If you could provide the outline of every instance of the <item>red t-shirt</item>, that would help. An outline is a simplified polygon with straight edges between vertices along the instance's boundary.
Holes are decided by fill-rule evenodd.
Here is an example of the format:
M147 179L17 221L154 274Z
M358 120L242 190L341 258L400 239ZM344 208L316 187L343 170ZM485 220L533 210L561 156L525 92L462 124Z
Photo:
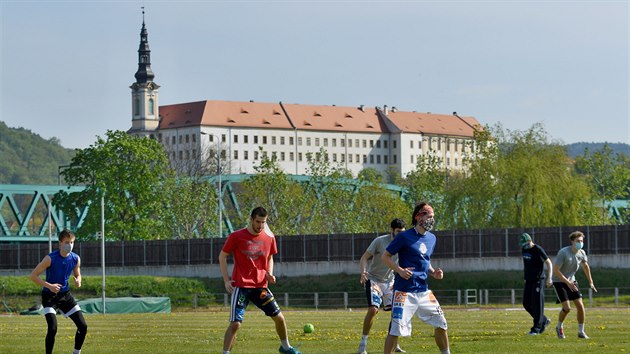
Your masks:
M277 253L277 249L275 237L264 231L257 235L253 235L245 228L234 232L229 235L223 247L222 251L233 255L234 259L234 266L232 275L232 279L235 287L248 288L266 288L268 284L266 277L268 257Z

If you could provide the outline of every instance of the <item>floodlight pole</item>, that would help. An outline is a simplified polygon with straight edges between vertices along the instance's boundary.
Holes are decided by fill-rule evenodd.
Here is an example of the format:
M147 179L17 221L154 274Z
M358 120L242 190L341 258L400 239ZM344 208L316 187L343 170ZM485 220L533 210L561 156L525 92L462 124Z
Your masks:
M104 205L104 191L101 197L101 256L102 278L102 300L103 316L106 312L106 303L105 286L106 282L105 273L105 228Z

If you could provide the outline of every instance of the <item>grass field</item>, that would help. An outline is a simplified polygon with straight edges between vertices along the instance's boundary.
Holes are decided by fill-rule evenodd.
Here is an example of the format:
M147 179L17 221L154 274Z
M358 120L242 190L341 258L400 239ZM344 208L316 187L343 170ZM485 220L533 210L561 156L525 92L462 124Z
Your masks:
M527 336L531 321L526 311L505 309L481 309L475 310L446 307L445 311L449 325L449 334L452 353L593 353L630 353L630 309L587 309L586 331L592 339L578 340L574 311L570 313L565 325L566 340L558 340L552 328L540 336ZM228 321L228 311L211 312L179 312L168 314L86 315L89 329L83 354L139 353L221 353L223 337ZM288 324L291 344L307 354L316 353L356 353L365 309L350 311L284 311ZM44 353L45 321L42 316L15 316L0 316L0 354ZM232 353L277 353L279 345L272 322L254 307L250 307ZM414 318L414 332L411 338L401 338L400 344L409 353L438 352L432 336L432 329ZM75 328L71 320L60 317L55 353L72 353ZM390 314L380 312L370 335L368 351L381 354ZM305 323L314 323L315 333L304 334L302 328ZM557 318L558 308L547 309L546 314L553 319Z

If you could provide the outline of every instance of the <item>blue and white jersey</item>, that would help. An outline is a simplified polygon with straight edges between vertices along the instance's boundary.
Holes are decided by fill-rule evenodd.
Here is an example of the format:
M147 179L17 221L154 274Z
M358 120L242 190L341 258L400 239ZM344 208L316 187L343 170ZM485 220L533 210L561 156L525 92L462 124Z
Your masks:
M395 274L394 290L406 292L423 292L428 290L427 278L430 267L430 257L434 250L436 242L436 236L428 231L423 235L419 234L414 227L407 230L396 235L386 249L391 255L398 254L398 263L401 268L413 268L411 277L407 280L403 279L399 274Z
M79 257L76 253L72 252L66 257L62 257L59 250L56 250L48 255L51 259L51 265L46 270L46 281L51 284L61 284L62 286L59 292L61 293L69 291L68 279L79 262ZM43 292L47 292L52 293L49 289L43 287Z

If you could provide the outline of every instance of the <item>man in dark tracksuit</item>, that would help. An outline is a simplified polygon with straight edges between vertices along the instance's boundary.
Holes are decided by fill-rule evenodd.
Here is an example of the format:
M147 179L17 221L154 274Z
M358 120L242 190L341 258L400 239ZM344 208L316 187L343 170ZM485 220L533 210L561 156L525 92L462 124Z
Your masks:
M523 305L525 309L533 318L533 325L528 335L535 335L542 334L550 321L544 314L544 291L543 282L548 287L552 286L551 271L552 273L552 263L544 250L541 246L534 244L530 235L524 232L520 237L519 245L521 246L524 266L524 278L525 282L523 296ZM543 274L544 265L546 265L546 278Z

